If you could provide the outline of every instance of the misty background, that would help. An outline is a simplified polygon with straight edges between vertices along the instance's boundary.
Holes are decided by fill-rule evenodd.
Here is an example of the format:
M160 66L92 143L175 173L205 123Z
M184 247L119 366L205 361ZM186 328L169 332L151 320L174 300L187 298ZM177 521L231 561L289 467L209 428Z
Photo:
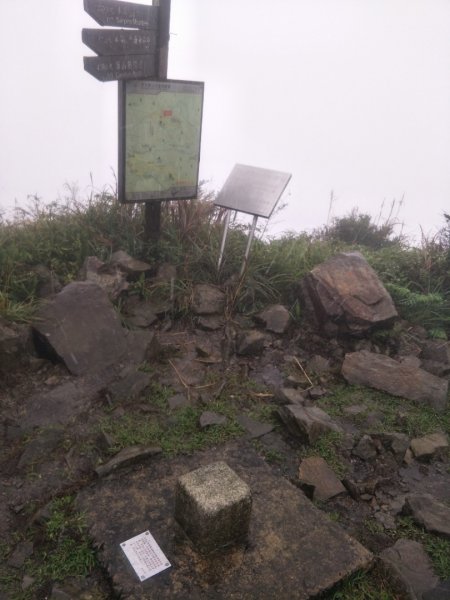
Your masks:
M281 0L172 0L171 37L169 51L169 78L205 81L205 94L200 173L208 189L219 190L236 162L293 173L283 200L288 206L275 217L269 233L309 230L324 225L331 217L346 214L354 207L384 221L391 209L409 235L432 234L443 224L442 212L450 210L450 2L444 0ZM82 27L100 27L84 12L82 0L2 0L3 29L0 44L2 60L2 92L0 96L0 211L7 211L16 204L25 206L29 195L38 195L45 203L70 195L65 184L78 191L80 199L107 186L114 188L117 169L117 82L101 83L83 71L83 57L94 54L80 42Z

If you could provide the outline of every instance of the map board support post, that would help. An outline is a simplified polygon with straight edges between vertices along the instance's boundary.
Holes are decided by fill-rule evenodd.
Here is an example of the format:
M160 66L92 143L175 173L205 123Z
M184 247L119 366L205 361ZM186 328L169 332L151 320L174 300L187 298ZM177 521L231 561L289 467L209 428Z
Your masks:
M158 27L158 36L156 57L157 63L157 76L159 80L167 79L168 71L168 52L170 36L170 22L171 0L153 0L153 6L159 6ZM158 241L161 229L161 201L145 202L144 241Z
M244 274L247 266L252 242L256 229L258 219L258 215L254 215L252 225L249 234L248 241L245 253L243 262L240 273L241 279Z

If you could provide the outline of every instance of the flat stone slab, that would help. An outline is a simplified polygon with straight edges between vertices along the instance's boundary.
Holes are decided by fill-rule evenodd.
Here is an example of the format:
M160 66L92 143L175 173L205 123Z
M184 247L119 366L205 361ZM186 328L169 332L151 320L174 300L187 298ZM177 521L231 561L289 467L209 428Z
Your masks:
M290 599L305 600L327 589L359 569L368 568L373 555L311 503L301 491L284 478L274 474L266 463L258 457L249 443L239 442L203 453L170 460L156 457L148 465L98 481L81 491L77 498L77 506L85 515L90 532L99 551L99 558L109 572L115 589L124 600L153 600L218 599L231 598L251 600ZM247 545L234 546L226 552L203 556L197 552L174 519L175 491L178 478L192 470L219 460L225 461L250 487L254 499ZM141 583L120 548L120 543L146 530L150 531L173 567Z

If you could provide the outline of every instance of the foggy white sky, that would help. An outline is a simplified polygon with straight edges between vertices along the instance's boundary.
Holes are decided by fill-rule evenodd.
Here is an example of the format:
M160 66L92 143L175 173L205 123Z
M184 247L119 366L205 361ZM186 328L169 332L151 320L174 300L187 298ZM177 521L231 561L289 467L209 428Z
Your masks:
M385 200L384 216L393 200L405 199L399 214L407 233L432 232L443 224L442 212L450 210L450 2L446 0L196 0L172 0L171 40L169 55L169 77L206 81L200 176L218 190L236 162L291 172L293 176L284 198L289 205L277 218L271 232L309 229L326 224L330 195L334 191L333 215L347 214L354 206L377 217ZM81 197L89 192L90 172L97 188L113 183L112 171L117 171L117 83L100 83L83 70L82 56L93 54L81 43L81 28L98 26L83 10L83 0L1 0L3 24L0 45L2 60L2 92L0 96L0 209L26 203L27 195L36 193L47 202L64 195L64 183L78 184Z

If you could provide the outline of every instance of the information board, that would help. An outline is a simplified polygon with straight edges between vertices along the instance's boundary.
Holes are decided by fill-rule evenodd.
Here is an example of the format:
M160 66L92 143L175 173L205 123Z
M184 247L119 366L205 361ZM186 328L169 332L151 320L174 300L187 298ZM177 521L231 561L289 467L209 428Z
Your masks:
M239 164L236 164L226 181L217 198L215 204L226 208L247 213L255 216L269 218L291 177L291 174L267 169Z
M197 197L204 87L203 82L139 80L131 80L119 83L119 199L124 203L157 200L173 200Z

